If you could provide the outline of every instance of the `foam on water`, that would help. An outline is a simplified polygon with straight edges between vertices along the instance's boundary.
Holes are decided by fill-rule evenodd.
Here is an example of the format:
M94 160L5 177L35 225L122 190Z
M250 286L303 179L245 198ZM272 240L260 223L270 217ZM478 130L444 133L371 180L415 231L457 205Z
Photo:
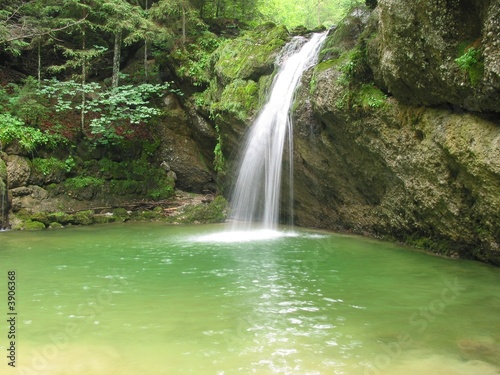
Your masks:
M254 230L239 230L218 232L200 236L194 239L198 242L231 243L269 240L273 240L285 237L299 237L298 233L291 231L284 231L268 229L258 229Z

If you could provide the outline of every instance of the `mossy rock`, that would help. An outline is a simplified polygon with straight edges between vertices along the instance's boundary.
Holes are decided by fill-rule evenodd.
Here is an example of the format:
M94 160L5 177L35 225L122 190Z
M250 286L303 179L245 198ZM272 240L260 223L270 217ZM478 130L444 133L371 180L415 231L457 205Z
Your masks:
M93 211L89 210L85 211L80 211L73 215L74 217L73 223L77 225L90 225L94 223L93 219L94 215Z
M227 217L227 208L228 204L225 198L221 196L217 196L212 202L199 205L191 205L186 207L182 215L175 218L175 221L181 223L217 223L224 222Z
M61 224L57 222L52 222L51 224L50 222L49 229L61 229L65 227Z
M129 214L125 208L117 208L113 210L113 214L116 220L119 221L126 221L130 219L130 215Z
M211 109L226 111L234 114L239 119L243 121L248 120L249 117L254 114L257 109L259 102L259 86L254 80L246 80L236 79L227 85L224 89L221 96L220 102L214 104Z
M45 224L41 222L28 220L21 225L23 226L19 229L30 231L33 231L42 230L46 228Z
M47 217L50 222L55 222L59 223L63 225L67 225L73 223L74 221L74 216L63 212L53 212L55 213L51 213L47 214Z
M143 182L134 180L112 180L109 185L110 191L114 194L119 195L142 194L143 190Z
M32 168L30 178L29 180L30 184L39 185L41 186L46 184L53 183L59 183L64 179L67 172L68 167L65 161L63 161L54 157L48 158L34 158L32 161Z
M112 215L108 215L104 214L105 215L99 214L97 214L93 216L93 222L96 224L104 224L111 223L116 221L116 217Z
M98 190L102 188L105 183L104 179L94 177L86 176L77 176L79 177L69 178L63 183L67 195L79 200L92 200L96 195Z
M249 32L238 38L229 41L220 46L214 53L217 60L215 64L215 72L224 85L235 79L239 79L246 80L250 79L257 81L260 76L271 74L274 69L274 63L277 55L281 50L284 45L289 39L289 34L285 26L277 26L271 23L266 23Z
M49 214L45 212L39 212L30 216L30 220L34 221L41 222L46 226L49 226L53 221L49 218Z
M7 167L4 161L0 158L0 180L6 181L7 177Z
M154 211L146 211L138 212L136 217L134 217L134 220L157 220L163 217L163 212L157 212L153 210Z

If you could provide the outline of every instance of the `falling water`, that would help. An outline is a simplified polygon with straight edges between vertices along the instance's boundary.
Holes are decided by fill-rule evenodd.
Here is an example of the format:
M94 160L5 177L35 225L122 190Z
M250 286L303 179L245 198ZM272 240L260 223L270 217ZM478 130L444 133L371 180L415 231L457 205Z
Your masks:
M314 34L309 41L303 37L296 37L286 47L280 57L280 69L274 80L269 99L260 113L249 132L232 197L232 211L233 229L239 230L248 228L251 223L259 222L266 229L272 229L277 226L279 217L279 208L282 174L282 163L285 146L288 140L288 151L290 175L290 189L292 189L291 171L293 170L292 157L292 125L290 111L295 91L304 71L316 63L320 48L326 36L326 33ZM293 199L293 189L289 195L291 208Z
M5 214L6 210L6 187L3 181L0 178L0 231L7 227L7 219Z

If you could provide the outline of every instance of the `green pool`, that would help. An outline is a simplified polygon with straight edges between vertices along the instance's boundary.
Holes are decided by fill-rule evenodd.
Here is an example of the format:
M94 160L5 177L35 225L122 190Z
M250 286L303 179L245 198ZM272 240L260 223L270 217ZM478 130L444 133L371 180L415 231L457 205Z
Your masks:
M1 374L99 375L154 374L400 374L486 375L500 373L500 269L475 262L441 258L392 244L353 236L301 230L276 232L261 232L258 240L247 239L242 233L232 237L222 236L223 226L168 226L160 224L127 223L39 232L0 232L0 313L3 323L0 327ZM15 369L9 365L8 281L8 271L15 271L16 284L15 297Z

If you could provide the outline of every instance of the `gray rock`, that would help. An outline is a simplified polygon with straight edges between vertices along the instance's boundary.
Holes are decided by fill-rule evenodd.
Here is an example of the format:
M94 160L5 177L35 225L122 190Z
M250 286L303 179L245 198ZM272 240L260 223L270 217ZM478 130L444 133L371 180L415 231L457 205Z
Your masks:
M7 158L7 174L8 186L10 189L20 187L26 185L30 176L31 170L30 164L28 160L20 156L14 155L9 155Z

